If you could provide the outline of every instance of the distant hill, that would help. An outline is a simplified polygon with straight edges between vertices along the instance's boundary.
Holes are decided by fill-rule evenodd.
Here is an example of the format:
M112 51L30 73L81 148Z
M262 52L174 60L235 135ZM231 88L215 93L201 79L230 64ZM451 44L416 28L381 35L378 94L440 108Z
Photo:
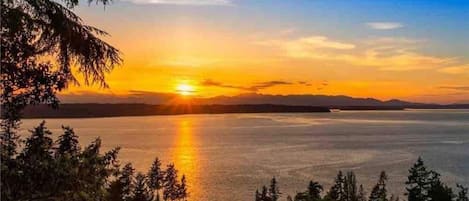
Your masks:
M347 96L308 95L275 95L253 94L242 94L244 95L232 96L231 97L225 96L219 96L211 98L197 99L193 101L198 104L227 104L231 105L244 104L264 104L299 105L320 106L331 107L354 106L369 106L392 107L401 107L423 105L425 104L402 101L395 99L387 101L382 101L371 98L355 98Z
M166 115L191 114L212 114L235 113L287 113L326 112L330 112L329 108L325 107L305 106L268 105L270 104L256 105L158 105L136 104L64 104L60 105L59 109L53 109L45 105L28 106L23 112L24 118L78 118L101 117L130 116Z

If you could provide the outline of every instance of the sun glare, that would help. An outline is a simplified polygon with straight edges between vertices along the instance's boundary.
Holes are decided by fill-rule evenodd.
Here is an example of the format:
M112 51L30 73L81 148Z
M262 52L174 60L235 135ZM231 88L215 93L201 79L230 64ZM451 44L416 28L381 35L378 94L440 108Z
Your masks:
M192 95L194 92L194 87L190 85L186 84L180 84L176 87L176 91L181 95L188 96L188 95Z

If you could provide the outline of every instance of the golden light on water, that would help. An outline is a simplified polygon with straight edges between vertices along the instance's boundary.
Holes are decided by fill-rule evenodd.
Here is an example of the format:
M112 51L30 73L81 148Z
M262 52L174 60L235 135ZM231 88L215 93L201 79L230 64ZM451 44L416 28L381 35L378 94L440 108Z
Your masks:
M192 124L193 119L189 118L184 118L179 120L178 125L177 136L175 139L175 148L173 154L173 160L177 169L178 169L180 178L184 174L187 179L188 189L191 197L198 197L199 193L198 185L194 185L196 180L197 182L199 173L198 162L198 156L196 145L196 139L194 136Z

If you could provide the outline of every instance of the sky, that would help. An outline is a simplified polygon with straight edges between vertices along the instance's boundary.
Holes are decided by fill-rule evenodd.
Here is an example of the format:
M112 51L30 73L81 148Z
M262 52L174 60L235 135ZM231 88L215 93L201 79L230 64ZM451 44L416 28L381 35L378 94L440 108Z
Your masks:
M469 102L469 0L388 0L296 0L292 1L278 0L115 0L111 5L106 6L83 3L74 10L86 23L107 31L111 35L103 39L122 51L124 62L106 77L110 89L101 89L96 86L74 86L62 93L77 96L84 96L95 93L125 96L135 91L174 93L196 97L231 96L248 93L284 95L294 94L348 95L354 97L371 97L383 100L394 99L423 102L442 103Z

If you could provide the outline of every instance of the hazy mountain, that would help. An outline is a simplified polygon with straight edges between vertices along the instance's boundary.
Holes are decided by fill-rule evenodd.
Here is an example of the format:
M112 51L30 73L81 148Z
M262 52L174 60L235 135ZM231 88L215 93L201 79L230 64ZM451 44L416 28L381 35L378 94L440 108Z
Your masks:
M191 98L191 102L194 104L221 104L228 105L251 104L264 104L287 105L312 106L399 106L418 105L418 103L407 102L395 99L386 101L382 101L374 98L357 98L346 96L308 95L271 95L251 93L234 96L220 96L209 98ZM61 95L60 97L63 103L133 103L156 104L172 104L180 102L181 96L173 93L160 93L141 91L130 91L130 94L123 95L107 94L101 94L89 92L77 94L71 94Z
M201 104L269 104L292 105L302 105L325 106L400 106L417 105L420 103L415 103L398 100L395 99L387 101L381 101L376 99L370 98L355 98L347 96L338 96L316 95L275 95L253 94L244 94L230 97L226 96L220 96L211 98L199 99L195 100L196 103Z

